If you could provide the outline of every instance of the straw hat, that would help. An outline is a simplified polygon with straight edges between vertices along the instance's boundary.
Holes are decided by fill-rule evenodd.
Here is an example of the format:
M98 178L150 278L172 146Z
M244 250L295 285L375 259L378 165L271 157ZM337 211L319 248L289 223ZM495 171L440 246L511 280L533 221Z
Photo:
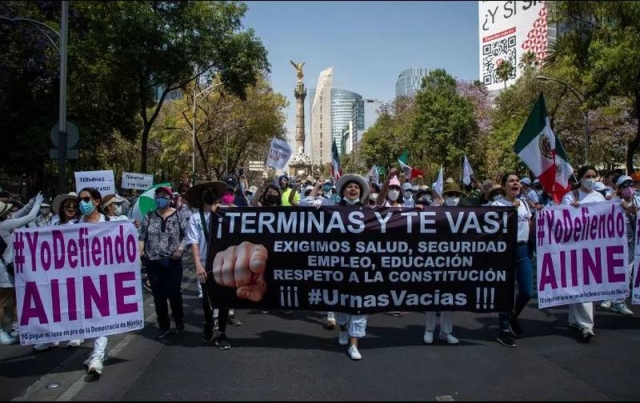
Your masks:
M77 200L78 196L75 192L71 192L67 194L65 194L57 195L54 199L52 203L52 210L53 210L55 214L59 214L60 206L67 200Z
M491 201L490 197L492 192L496 191L497 190L502 190L504 194L504 191L502 187L502 186L495 184L497 185L494 185L485 192L484 197L486 200Z
M349 182L353 182L357 183L360 187L361 191L360 197L360 201L367 200L369 191L369 187L367 181L363 176L355 174L345 174L340 177L336 184L336 189L338 190L338 194L342 194L343 187Z
M11 210L12 205L11 203L7 203L0 201L0 217L4 216L7 213Z

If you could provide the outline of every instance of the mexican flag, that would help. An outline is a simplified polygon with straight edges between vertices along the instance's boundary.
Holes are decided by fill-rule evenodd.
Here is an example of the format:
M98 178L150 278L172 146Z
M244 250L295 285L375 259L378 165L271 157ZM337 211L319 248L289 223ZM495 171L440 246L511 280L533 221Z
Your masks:
M338 180L342 174L342 171L340 167L339 155L338 153L337 146L334 139L332 146L332 175L336 181L337 180Z
M572 174L573 169L569 163L565 152L559 140L553 132L547 114L543 95L541 93L515 143L514 150L520 158L540 181L545 192L553 197L556 202L560 202L563 195L570 190L569 179Z
M409 153L409 151L405 150L402 155L398 158L398 162L407 179L409 180L416 177L420 176L424 176L423 172L415 168L411 167L407 165Z

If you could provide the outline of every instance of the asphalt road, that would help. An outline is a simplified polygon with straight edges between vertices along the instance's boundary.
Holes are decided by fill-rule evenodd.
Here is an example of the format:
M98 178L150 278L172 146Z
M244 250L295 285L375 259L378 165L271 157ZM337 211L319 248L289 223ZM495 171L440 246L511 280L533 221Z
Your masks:
M81 363L91 350L89 341L79 349L58 348L36 354L28 346L0 346L0 386L2 400L442 400L635 400L640 398L637 380L640 374L637 358L640 354L640 308L636 317L625 317L609 312L598 311L596 315L596 336L589 345L577 342L578 332L566 326L567 308L539 311L533 302L523 313L521 322L525 335L514 350L502 347L493 340L498 329L496 315L461 313L455 314L454 333L462 340L459 346L448 346L437 340L432 346L423 345L424 314L412 313L400 318L377 314L370 317L367 335L360 343L363 360L355 363L348 358L345 347L337 345L337 331L324 329L325 314L318 312L295 312L292 316L244 310L236 312L243 325L227 328L232 348L224 352L200 342L202 317L192 272L188 269L184 289L188 331L183 335L173 334L164 341L153 340L156 328L150 296L146 293L147 325L143 331L111 337L105 369L99 380L86 377Z

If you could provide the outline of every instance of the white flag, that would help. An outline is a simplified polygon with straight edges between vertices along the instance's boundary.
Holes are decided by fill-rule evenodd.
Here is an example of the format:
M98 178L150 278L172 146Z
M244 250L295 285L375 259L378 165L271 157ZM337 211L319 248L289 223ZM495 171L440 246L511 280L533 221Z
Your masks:
M443 188L444 182L443 177L443 173L442 164L440 168L439 174L436 181L433 186L433 188L437 193L441 197L443 193Z
M284 140L278 139L274 137L271 142L271 147L269 155L266 162L267 166L272 167L276 169L283 169L292 155L292 150L288 142Z
M465 154L464 158L463 179L463 183L468 186L471 182L471 177L474 173L472 168Z
M377 166L374 165L371 170L372 183L379 184L380 180L379 173Z

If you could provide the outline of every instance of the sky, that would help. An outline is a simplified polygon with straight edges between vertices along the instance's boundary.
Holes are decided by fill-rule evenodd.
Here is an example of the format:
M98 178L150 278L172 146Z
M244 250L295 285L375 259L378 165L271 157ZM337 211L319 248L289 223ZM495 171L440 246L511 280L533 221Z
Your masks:
M390 101L395 97L395 82L401 72L409 67L442 68L458 79L473 80L478 79L478 1L360 1L246 1L249 8L242 22L245 28L252 28L267 50L271 69L270 78L274 91L284 94L289 101L286 126L291 144L295 133L295 99L293 93L296 82L296 72L289 60L304 62L304 82L309 92L316 87L319 72L333 66L333 87L356 92L364 97ZM309 134L309 95L305 100L305 132Z

